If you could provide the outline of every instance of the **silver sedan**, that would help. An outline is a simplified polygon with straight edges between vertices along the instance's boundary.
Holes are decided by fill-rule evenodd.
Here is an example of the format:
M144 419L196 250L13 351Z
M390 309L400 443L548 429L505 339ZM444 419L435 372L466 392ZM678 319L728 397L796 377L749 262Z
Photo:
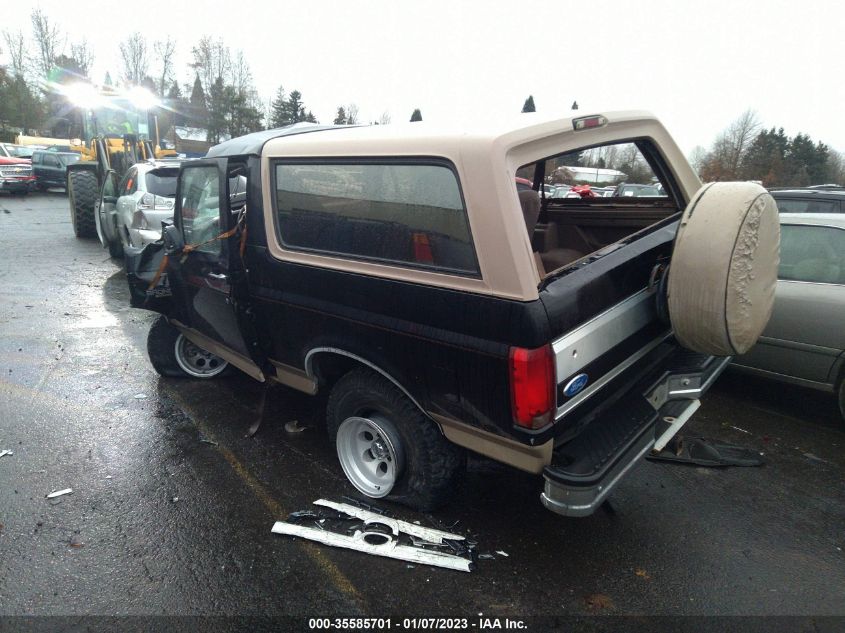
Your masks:
M781 257L774 308L771 319L759 341L748 353L735 359L734 364L737 368L760 375L802 386L834 393L838 399L841 414L845 419L845 214L793 214L781 213Z

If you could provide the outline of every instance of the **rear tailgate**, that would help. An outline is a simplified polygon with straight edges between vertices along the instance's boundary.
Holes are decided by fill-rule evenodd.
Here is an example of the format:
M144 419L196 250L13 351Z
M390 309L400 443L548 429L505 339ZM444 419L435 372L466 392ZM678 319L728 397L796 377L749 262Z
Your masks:
M552 429L556 447L552 462L544 471L546 486L541 500L550 509L564 515L582 516L593 512L621 477L655 445L655 440L675 433L698 407L698 397L708 388L730 360L685 351L675 343L668 320L660 317L657 281L662 268L669 262L678 218L670 218L589 256L547 282L540 295L555 335L553 345L557 387L555 423Z
M586 257L548 281L540 293L555 339L553 343L557 378L557 404L556 419L560 421L583 402L594 396L612 379L670 336L670 325L658 318L655 288L648 288L655 267L668 262L677 225L677 219L668 219ZM561 435L567 430L558 423L555 435ZM572 382L581 375L580 384Z

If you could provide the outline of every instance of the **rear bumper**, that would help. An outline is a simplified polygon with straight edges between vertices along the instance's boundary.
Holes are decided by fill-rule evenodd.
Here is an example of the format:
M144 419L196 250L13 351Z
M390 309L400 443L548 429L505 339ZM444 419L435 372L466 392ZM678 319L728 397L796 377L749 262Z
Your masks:
M556 449L551 465L544 469L545 486L540 498L545 507L561 515L578 517L592 514L628 472L659 442L663 445L682 428L699 406L699 399L730 362L731 358L718 358L696 354L680 349L607 408L597 414L577 437Z

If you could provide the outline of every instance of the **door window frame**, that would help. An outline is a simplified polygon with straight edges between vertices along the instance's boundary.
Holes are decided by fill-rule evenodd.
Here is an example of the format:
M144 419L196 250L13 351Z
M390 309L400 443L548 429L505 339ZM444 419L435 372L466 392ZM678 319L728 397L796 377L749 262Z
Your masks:
M224 158L196 160L180 166L174 208L174 224L178 229L187 246L192 243L187 240L184 228L184 221L182 215L182 191L185 172L189 170L212 167L216 168L218 179L218 235L230 230L234 225L232 221L229 206L228 159ZM229 269L229 255L231 251L226 238L218 240L220 248L216 253L200 250L191 251L188 256L198 258L211 262L217 262L224 271Z

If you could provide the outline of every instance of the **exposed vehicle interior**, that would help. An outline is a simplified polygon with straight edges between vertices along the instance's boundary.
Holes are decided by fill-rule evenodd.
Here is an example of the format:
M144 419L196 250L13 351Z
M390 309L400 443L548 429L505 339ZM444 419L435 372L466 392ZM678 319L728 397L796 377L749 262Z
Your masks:
M609 245L619 241L682 210L685 203L653 145L647 139L633 142L594 147L549 157L522 167L517 171L519 200L541 278ZM558 184L580 192L580 196L548 197L542 185L549 181L552 186ZM591 189L608 187L615 187L610 195L595 194ZM519 186L523 179L531 180L532 188Z

